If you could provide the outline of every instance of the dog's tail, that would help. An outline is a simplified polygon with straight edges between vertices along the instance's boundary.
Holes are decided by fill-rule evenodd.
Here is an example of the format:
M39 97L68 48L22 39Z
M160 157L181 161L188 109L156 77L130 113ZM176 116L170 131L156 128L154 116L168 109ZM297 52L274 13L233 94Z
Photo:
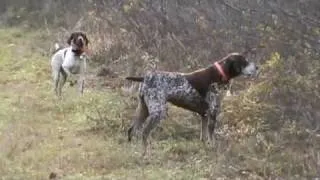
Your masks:
M140 82L144 81L144 77L134 77L130 76L125 78L127 80L133 81Z
M60 48L60 47L58 43L55 43L54 48L55 46L55 51L59 50Z
M54 49L52 50L52 54L53 54L62 49L64 48L57 43L54 44Z

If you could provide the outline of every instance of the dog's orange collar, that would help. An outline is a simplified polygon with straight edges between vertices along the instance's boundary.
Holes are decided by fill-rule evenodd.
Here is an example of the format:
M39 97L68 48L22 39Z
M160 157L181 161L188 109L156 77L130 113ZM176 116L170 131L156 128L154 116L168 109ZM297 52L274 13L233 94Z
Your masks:
M88 47L83 47L81 50L81 51L86 53L88 55L92 54L91 53L91 52Z
M228 77L219 63L220 62L215 62L214 65L217 69L218 71L221 75L223 79L223 80L227 81L230 79Z

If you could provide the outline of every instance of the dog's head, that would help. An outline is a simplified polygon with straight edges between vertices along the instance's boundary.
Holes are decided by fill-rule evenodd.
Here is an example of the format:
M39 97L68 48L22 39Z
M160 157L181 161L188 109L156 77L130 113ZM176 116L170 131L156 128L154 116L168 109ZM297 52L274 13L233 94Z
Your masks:
M71 46L73 51L78 53L80 54L84 52L84 51L87 47L89 43L89 41L86 35L82 32L73 32L70 36L67 41L68 45L70 45Z
M246 57L242 54L238 53L232 53L225 57L224 60L224 66L230 78L232 78L240 75L251 76L255 76L257 73L258 68L256 64L253 62L249 62Z

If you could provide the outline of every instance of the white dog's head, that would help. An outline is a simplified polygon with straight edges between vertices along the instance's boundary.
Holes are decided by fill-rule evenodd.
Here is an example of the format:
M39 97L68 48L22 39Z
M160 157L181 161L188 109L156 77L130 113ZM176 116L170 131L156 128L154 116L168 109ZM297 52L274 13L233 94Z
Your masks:
M88 40L86 35L82 32L73 32L70 36L68 40L67 39L67 43L71 46L73 51L81 54L81 53L85 52L84 51L87 47L89 43L89 40Z

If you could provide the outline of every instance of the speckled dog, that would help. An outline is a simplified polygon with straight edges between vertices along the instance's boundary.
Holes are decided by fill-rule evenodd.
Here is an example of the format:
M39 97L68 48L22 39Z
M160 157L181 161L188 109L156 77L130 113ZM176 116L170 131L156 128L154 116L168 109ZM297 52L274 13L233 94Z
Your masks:
M131 141L133 132L140 128L145 121L148 121L142 132L142 140L145 151L147 146L147 139L152 129L163 119L165 119L167 112L167 101L179 107L198 113L202 118L202 122L200 139L203 140L205 135L211 142L215 125L217 112L219 109L220 102L215 91L210 91L210 88L213 83L220 85L225 85L229 84L229 80L242 74L249 76L256 74L257 68L255 64L247 61L244 55L237 53L232 53L208 67L189 73L167 72L159 71L151 72L147 72L144 77L127 77L126 80L141 82L139 89L139 103L131 126L128 131L128 140Z
M51 65L52 73L54 84L54 88L55 94L59 97L61 97L62 88L67 80L68 78L70 81L70 85L73 85L72 78L76 75L80 75L78 82L79 82L79 91L81 95L83 93L84 83L84 79L86 68L86 56L82 55L87 52L87 48L89 42L86 35L81 32L73 32L67 41L69 47L64 48L60 48L58 44L56 44L56 51L53 55L51 59Z

